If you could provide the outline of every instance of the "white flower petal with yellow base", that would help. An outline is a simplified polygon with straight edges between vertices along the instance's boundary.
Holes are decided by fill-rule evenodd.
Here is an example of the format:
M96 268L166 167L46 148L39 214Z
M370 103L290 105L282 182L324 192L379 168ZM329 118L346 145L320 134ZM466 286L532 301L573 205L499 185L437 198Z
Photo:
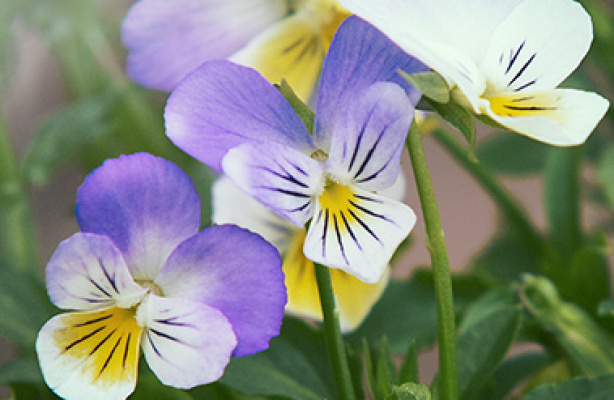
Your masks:
M344 270L367 283L373 283L380 279L389 260L400 243L410 232L416 221L416 217L411 208L403 204L358 188L331 181L329 181L323 192L315 201L314 214L309 227L303 251L307 257L317 263Z
M134 310L115 307L97 311L68 313L54 317L45 324L39 333L36 343L36 348L44 377L48 385L60 396L67 399L86 399L93 400L124 399L133 391L136 383L139 349L142 328L137 323Z
M288 294L287 313L319 321L323 320L322 315L313 262L305 257L303 250L306 234L305 229L299 228L277 215L240 189L228 177L221 177L214 184L212 189L213 201L213 222L218 223L232 223L258 233L277 247L282 256L285 279ZM381 296L388 283L389 269L385 270L384 274L378 282L371 284L364 283L355 277L339 269L330 269L331 279L339 312L340 325L343 332L348 332L357 328L367 316L372 307ZM404 191L404 177L402 173L395 184L381 193L390 198L402 199Z
M221 377L233 351L238 343L231 325L221 312L202 303L176 298L166 298L150 295L139 308L137 317L141 325L145 326L143 337L143 352L149 365L156 375L164 384L185 389L217 380Z
M610 105L604 98L594 93L570 89L557 89L546 92L530 94L524 93L489 99L489 106L484 108L484 113L498 123L526 136L545 143L560 146L572 146L582 144L593 130Z
M451 0L433 0L429 1L395 0L383 4L362 0L342 0L341 4L373 24L406 51L419 59L442 76L448 83L454 100L477 114L486 115L513 131L546 143L559 146L571 146L583 143L603 116L608 106L607 100L597 95L582 96L577 93L552 92L579 64L589 49L593 34L590 17L578 2L570 0L523 0L507 1L473 0L462 2ZM524 98L523 105L512 104ZM575 105L580 105L580 110L570 110Z

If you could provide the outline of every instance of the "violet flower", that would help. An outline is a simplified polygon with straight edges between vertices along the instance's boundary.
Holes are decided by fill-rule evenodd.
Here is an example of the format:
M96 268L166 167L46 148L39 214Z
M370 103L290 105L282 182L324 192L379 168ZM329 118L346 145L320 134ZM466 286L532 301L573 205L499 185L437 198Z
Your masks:
M172 93L165 112L167 133L177 146L201 161L225 173L243 190L283 217L299 227L309 224L303 249L305 256L317 263L343 270L370 284L378 281L397 246L410 232L416 220L413 210L400 202L383 197L376 193L394 184L400 171L400 158L419 94L397 74L398 68L410 73L425 70L421 64L403 52L380 33L359 19L350 17L340 26L324 63L318 94L313 135L283 96L255 70L224 61L208 61L187 77Z
M59 308L77 310L55 316L44 325L37 338L36 347L45 381L58 395L70 399L124 399L133 391L136 383L138 361L141 348L150 367L163 383L180 388L188 388L218 380L232 356L239 357L266 349L271 338L279 333L286 297L280 258L276 250L259 236L233 225L214 226L199 232L199 199L190 178L174 164L147 154L138 154L110 160L89 175L78 191L77 218L82 230L60 244L47 266L46 279L50 298Z

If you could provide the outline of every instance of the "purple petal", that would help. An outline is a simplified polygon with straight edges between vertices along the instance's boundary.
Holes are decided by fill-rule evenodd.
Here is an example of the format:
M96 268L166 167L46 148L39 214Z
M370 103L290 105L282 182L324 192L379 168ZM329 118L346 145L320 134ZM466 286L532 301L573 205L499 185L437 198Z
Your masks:
M146 279L153 280L169 255L179 243L196 233L199 227L200 211L199 198L190 178L176 165L163 159L144 153L109 160L88 176L78 192L77 207L77 218L82 230L105 235L110 237L123 254L127 264L135 279Z
M49 294L55 305L63 309L90 310L118 305L124 307L129 307L139 300L147 291L134 282L120 252L109 238L105 236L87 233L77 233L59 244L46 268L46 282Z
M376 82L383 81L389 81L401 85L406 91L415 105L421 95L396 72L400 69L408 73L414 73L428 70L422 64L404 52L375 28L356 17L349 17L340 27L331 44L327 57L324 62L318 96L316 117L315 134L319 142L327 144L334 129L340 109L352 99L356 98L366 88Z
M321 165L310 157L289 147L272 143L266 144L247 143L231 150L223 160L224 172L244 191L265 205L297 226L302 227L312 215L312 205L313 197L322 191L322 178L323 174Z
M197 69L177 86L168 101L165 112L167 135L182 150L215 169L221 169L221 161L228 150L246 141L275 142L293 146L300 149L313 148L311 135L292 108L278 91L255 70L222 60L207 62Z
M413 106L400 86L389 82L377 82L362 92L359 97L349 102L347 108L340 113L339 123L333 133L328 162L325 168L333 175L344 182L351 182L366 190L375 191L390 187L396 180L400 171L400 161L405 139L413 118Z
M217 225L203 231L181 244L171 256L155 282L168 297L183 298L202 302L221 311L230 322L238 339L239 344L234 353L236 357L247 355L266 349L271 338L279 334L286 300L286 292L279 254L275 248L258 235L233 225Z
M244 46L255 36L283 17L287 12L287 6L283 0L173 0L140 0L130 9L122 25L122 39L129 52L127 62L128 73L136 81L152 88L171 90L184 76L207 60L226 58Z
M213 382L221 377L236 345L237 341L231 325L221 312L204 304L184 299L166 298L150 295L138 309L137 319L146 327L143 333L142 344L143 352L150 367L164 384L184 389Z

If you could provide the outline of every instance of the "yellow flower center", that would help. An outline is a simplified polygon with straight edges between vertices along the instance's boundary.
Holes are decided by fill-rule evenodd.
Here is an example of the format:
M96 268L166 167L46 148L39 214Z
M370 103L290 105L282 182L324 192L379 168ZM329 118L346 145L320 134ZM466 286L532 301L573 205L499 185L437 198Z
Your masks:
M60 329L55 332L54 338L56 345L61 351L62 355L68 355L75 359L84 360L79 366L84 374L91 374L92 381L102 386L109 386L121 381L136 379L141 333L143 328L139 326L135 317L136 311L133 307L128 309L115 307L99 311L66 314L61 317L64 328Z
M535 93L531 94L515 93L488 97L484 97L488 101L491 111L499 116L508 117L546 116L551 118L556 115L558 98L554 93Z
M350 187L339 183L332 179L328 178L322 193L318 198L321 208L328 211L331 215L337 215L341 214L352 207L351 201L352 202L354 197L354 193Z

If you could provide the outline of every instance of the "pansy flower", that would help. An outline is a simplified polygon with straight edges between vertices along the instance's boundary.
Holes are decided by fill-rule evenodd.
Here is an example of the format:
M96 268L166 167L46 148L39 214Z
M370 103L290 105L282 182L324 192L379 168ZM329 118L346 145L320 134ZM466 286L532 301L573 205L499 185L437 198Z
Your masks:
M180 388L189 388L214 381L220 378L231 356L242 356L266 349L271 338L279 333L286 298L280 259L277 250L258 235L233 225L214 226L199 232L199 199L190 179L174 164L146 153L110 160L89 175L78 191L77 218L82 231L63 241L53 255L46 269L46 282L51 299L59 308L75 310L54 317L45 324L37 337L36 348L45 381L59 396L70 399L124 399L133 391L136 383L138 360L142 351L150 367L163 383Z
M401 153L419 94L398 75L397 67L409 71L421 71L424 67L363 21L351 17L340 26L323 66L312 135L284 97L256 71L227 61L212 61L204 64L187 77L171 94L165 113L167 133L176 145L199 160L225 173L243 190L298 227L309 225L303 249L306 256L314 262L343 270L368 283L377 282L397 246L409 233L415 222L415 215L408 206L376 193L394 184L399 174Z
M129 51L127 64L129 75L138 82L152 88L171 90L184 76L207 60L229 58L237 62L258 69L270 82L279 83L282 78L286 79L303 99L307 99L315 83L333 35L339 25L349 14L333 0L140 0L130 10L123 24L122 38Z
M478 115L483 115L515 132L552 145L567 146L582 144L588 137L608 108L608 101L597 94L573 89L557 89L558 85L578 66L588 51L592 38L592 25L590 17L578 2L570 0L394 0L383 2L364 0L340 0L341 4L378 28L402 48L426 64L443 77L451 90L452 98Z
M262 235L267 241L276 246L282 256L284 273L288 299L285 310L290 314L318 321L322 321L322 313L315 275L314 263L304 256L303 249L306 236L306 228L298 227L271 211L259 202L242 191L227 177L221 177L212 186L213 212L213 222L218 223L232 223ZM331 269L330 274L342 332L348 332L357 328L367 316L373 306L381 296L388 283L389 268L379 281L371 284L365 283L344 271L337 269ZM400 173L397 182L379 194L392 199L402 200L405 190L405 175Z

